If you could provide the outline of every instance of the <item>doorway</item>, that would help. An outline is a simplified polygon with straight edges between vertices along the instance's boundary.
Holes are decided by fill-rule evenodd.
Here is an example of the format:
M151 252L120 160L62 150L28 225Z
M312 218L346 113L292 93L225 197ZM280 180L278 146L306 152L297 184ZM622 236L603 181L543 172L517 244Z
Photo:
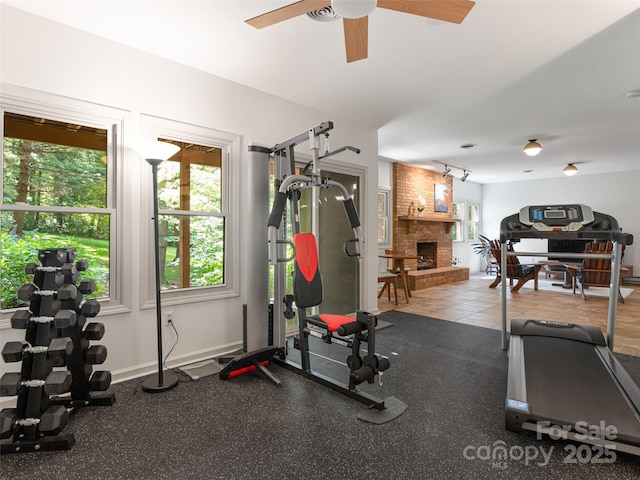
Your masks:
M318 203L319 227L318 239L319 243L319 262L323 280L324 290L323 302L320 307L320 313L347 314L354 313L360 307L360 263L358 257L350 257L345 254L344 249L345 242L355 237L346 215L342 200L338 191L334 189L321 189ZM360 211L360 176L348 173L334 172L323 167L322 175L342 184L352 197L357 210ZM311 219L309 215L312 211L311 204L311 190L304 190L300 202L300 223L304 231L310 231ZM350 252L354 250L353 244L348 247Z

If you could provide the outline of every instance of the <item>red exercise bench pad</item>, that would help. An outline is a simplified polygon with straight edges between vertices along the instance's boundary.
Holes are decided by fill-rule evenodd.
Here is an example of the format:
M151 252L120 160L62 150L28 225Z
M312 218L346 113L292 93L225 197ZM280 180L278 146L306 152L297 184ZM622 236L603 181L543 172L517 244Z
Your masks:
M354 322L357 320L352 317L344 315L328 314L321 314L317 316L317 317L327 324L327 330L333 332L337 330L341 326L345 324Z
M295 249L295 254L293 284L293 289L297 307L301 308L305 308L319 305L323 298L322 281L318 265L318 254L314 235L310 233L299 233L294 235L293 241Z

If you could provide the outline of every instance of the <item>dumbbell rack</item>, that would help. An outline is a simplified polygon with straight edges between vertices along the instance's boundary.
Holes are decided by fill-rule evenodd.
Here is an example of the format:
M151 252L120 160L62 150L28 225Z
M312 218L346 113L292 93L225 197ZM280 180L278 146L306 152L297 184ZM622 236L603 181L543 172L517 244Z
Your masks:
M18 298L27 304L29 308L17 310L11 317L11 328L26 329L24 341L6 343L1 353L5 362L22 362L20 372L5 373L0 379L0 396L17 396L16 407L0 410L1 454L10 453L70 449L75 442L74 435L61 433L69 420L69 415L78 408L91 405L113 405L116 396L106 392L111 382L111 374L107 371L93 371L92 365L104 363L107 355L106 347L99 345L90 346L90 341L101 339L104 334L104 324L94 322L86 324L86 319L97 315L101 308L97 300L83 300L83 295L95 292L95 281L83 280L77 285L81 272L89 268L86 259L75 262L76 248L59 248L39 251L38 255L41 265L31 263L26 265L25 272L34 275L33 283L22 285L18 291Z

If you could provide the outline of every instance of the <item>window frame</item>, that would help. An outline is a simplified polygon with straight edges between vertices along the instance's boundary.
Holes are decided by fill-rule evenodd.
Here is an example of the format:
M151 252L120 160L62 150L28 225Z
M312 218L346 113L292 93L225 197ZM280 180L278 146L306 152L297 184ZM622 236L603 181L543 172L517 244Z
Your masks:
M453 204L455 204L458 216L457 218L453 218L455 221L456 232L458 233L458 238L456 239L451 238L453 243L464 243L466 240L466 211L467 205L466 201L454 201Z
M392 227L391 208L391 188L378 186L377 199L379 200L380 195L384 195L385 197L383 201L385 213L384 215L377 215L377 221L384 220L385 222L385 239L381 242L379 238L377 238L378 246L379 249L386 248L391 248L391 231Z
M106 214L110 216L109 226L109 296L98 299L101 305L101 314L127 312L131 309L124 304L122 267L124 263L119 247L122 243L123 217L120 206L120 195L123 178L121 163L124 156L124 146L121 140L123 136L124 126L128 118L128 112L114 108L20 87L2 84L0 95L0 114L3 120L6 112L77 124L107 130L107 178L106 207L69 207L16 204L3 204L2 184L0 181L0 209L8 211L26 211L52 213L89 214ZM0 310L0 329L9 326L9 317L17 308ZM3 167L4 144L0 148L0 171ZM0 124L0 134L4 140L4 120Z
M465 233L465 241L470 242L474 242L478 240L480 221L480 204L476 202L466 202L466 210L467 214L471 207L475 207L475 220L470 219L471 215L466 215L467 219ZM469 236L469 225L475 225L476 227L474 231L477 232L473 238Z
M164 209L159 210L160 215L210 216L224 218L225 234L224 283L219 285L199 286L162 290L163 305L173 305L239 296L239 224L238 217L239 191L238 164L241 158L240 153L241 136L207 127L145 114L140 114L142 139L150 141L160 138L181 142L190 142L222 149L222 206L219 212L199 212ZM149 247L154 241L152 225L149 221L149 228L144 228L144 223L140 234L141 248L146 254L142 260L142 267L147 274L142 275L141 296L140 302L143 308L155 308L154 249ZM144 159L140 159L142 183L147 187L141 190L144 217L149 219L153 218L152 181L151 169Z

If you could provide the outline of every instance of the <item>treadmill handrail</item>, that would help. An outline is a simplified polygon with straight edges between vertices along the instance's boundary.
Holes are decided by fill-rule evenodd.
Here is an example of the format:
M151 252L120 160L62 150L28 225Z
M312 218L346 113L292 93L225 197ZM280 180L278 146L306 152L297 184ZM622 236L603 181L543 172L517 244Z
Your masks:
M561 252L534 252L508 251L506 256L521 256L540 257L563 258L569 258L582 259L586 258L607 259L612 259L614 254L600 253L596 254Z
M591 240L607 240L626 245L632 245L634 235L622 232L616 219L609 215L598 212L593 212L594 217L594 221L584 226L578 230L570 231L537 230L534 226L525 224L520 221L520 214L514 214L506 217L501 221L500 230L500 240L502 244L509 240L517 242L522 239L528 239L532 238L543 239L565 239L572 240L576 239Z

